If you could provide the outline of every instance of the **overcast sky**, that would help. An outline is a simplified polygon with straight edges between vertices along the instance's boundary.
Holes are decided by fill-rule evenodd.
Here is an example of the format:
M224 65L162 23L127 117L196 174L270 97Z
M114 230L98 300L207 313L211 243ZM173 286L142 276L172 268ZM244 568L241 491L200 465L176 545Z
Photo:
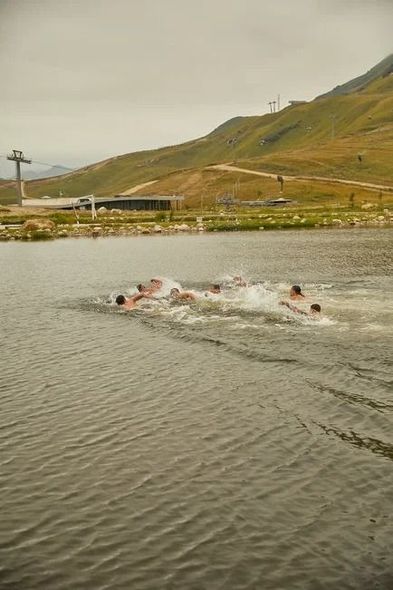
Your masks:
M203 135L232 116L262 114L269 110L267 103L280 93L282 107L291 99L309 99L366 71L392 52L393 0L228 0L0 0L0 155L14 148L21 149L36 161L74 167L123 153L177 143ZM0 158L0 175L5 174L5 160Z

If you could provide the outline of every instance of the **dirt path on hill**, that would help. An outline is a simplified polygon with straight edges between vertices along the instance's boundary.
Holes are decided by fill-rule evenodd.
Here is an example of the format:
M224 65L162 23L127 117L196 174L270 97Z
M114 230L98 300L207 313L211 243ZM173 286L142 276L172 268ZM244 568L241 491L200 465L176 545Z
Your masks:
M123 195L121 196L126 196L137 192L139 190L145 187L153 184L157 182L157 180L153 180L151 181L150 181L136 185L119 194Z
M376 184L364 182L334 178L315 176L293 176L281 175L285 181L299 181L303 180L312 181L318 181L327 183L340 184L355 186L366 188L373 190L380 190L389 192L393 192L393 186ZM214 169L232 172L237 172L265 177L275 179L277 179L277 174L268 173L247 169L245 169L227 164L220 164L216 165L208 166L207 169Z

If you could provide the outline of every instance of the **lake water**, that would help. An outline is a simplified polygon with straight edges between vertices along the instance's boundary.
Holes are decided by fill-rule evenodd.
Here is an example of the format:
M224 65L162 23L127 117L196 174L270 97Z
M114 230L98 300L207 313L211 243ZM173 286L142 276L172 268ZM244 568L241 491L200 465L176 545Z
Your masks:
M10 590L196 589L263 590L393 589L393 366L393 234L392 230L346 230L67 240L48 243L0 243L1 352L0 363L0 494L0 588ZM164 277L163 296L174 283L201 295L193 304L144 300L136 311L124 312L112 303L117 293L133 293L136 285L155 276ZM308 303L320 302L324 316L316 321L277 305L294 283L301 283ZM238 273L250 279L251 288L232 289L229 278ZM225 286L223 296L204 297L204 291L213 280Z

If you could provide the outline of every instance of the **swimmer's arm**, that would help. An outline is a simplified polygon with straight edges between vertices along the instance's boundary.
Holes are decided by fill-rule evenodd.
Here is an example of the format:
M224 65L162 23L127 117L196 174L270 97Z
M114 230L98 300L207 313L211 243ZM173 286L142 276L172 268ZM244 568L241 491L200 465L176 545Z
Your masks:
M289 302L282 300L280 302L279 300L279 305L282 305L288 307L290 310L292 306L291 305Z
M131 300L134 304L135 303L146 296L145 293L138 293L138 294L132 297Z
M286 301L280 301L279 304L287 307L292 311L303 315L307 315L307 313L301 310L295 306L291 304Z

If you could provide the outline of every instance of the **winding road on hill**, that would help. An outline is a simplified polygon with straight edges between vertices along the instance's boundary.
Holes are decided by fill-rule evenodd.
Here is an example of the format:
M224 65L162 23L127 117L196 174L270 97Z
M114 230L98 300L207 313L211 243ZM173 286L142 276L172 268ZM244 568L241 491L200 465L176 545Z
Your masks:
M376 184L364 182L317 176L293 176L281 175L284 181L299 181L303 180L312 181L317 181L336 184L334 183L367 188L373 190L393 192L393 186ZM216 165L208 166L207 169L213 169L231 172L237 172L270 178L277 179L277 174L263 172L237 167L230 164L218 164Z

